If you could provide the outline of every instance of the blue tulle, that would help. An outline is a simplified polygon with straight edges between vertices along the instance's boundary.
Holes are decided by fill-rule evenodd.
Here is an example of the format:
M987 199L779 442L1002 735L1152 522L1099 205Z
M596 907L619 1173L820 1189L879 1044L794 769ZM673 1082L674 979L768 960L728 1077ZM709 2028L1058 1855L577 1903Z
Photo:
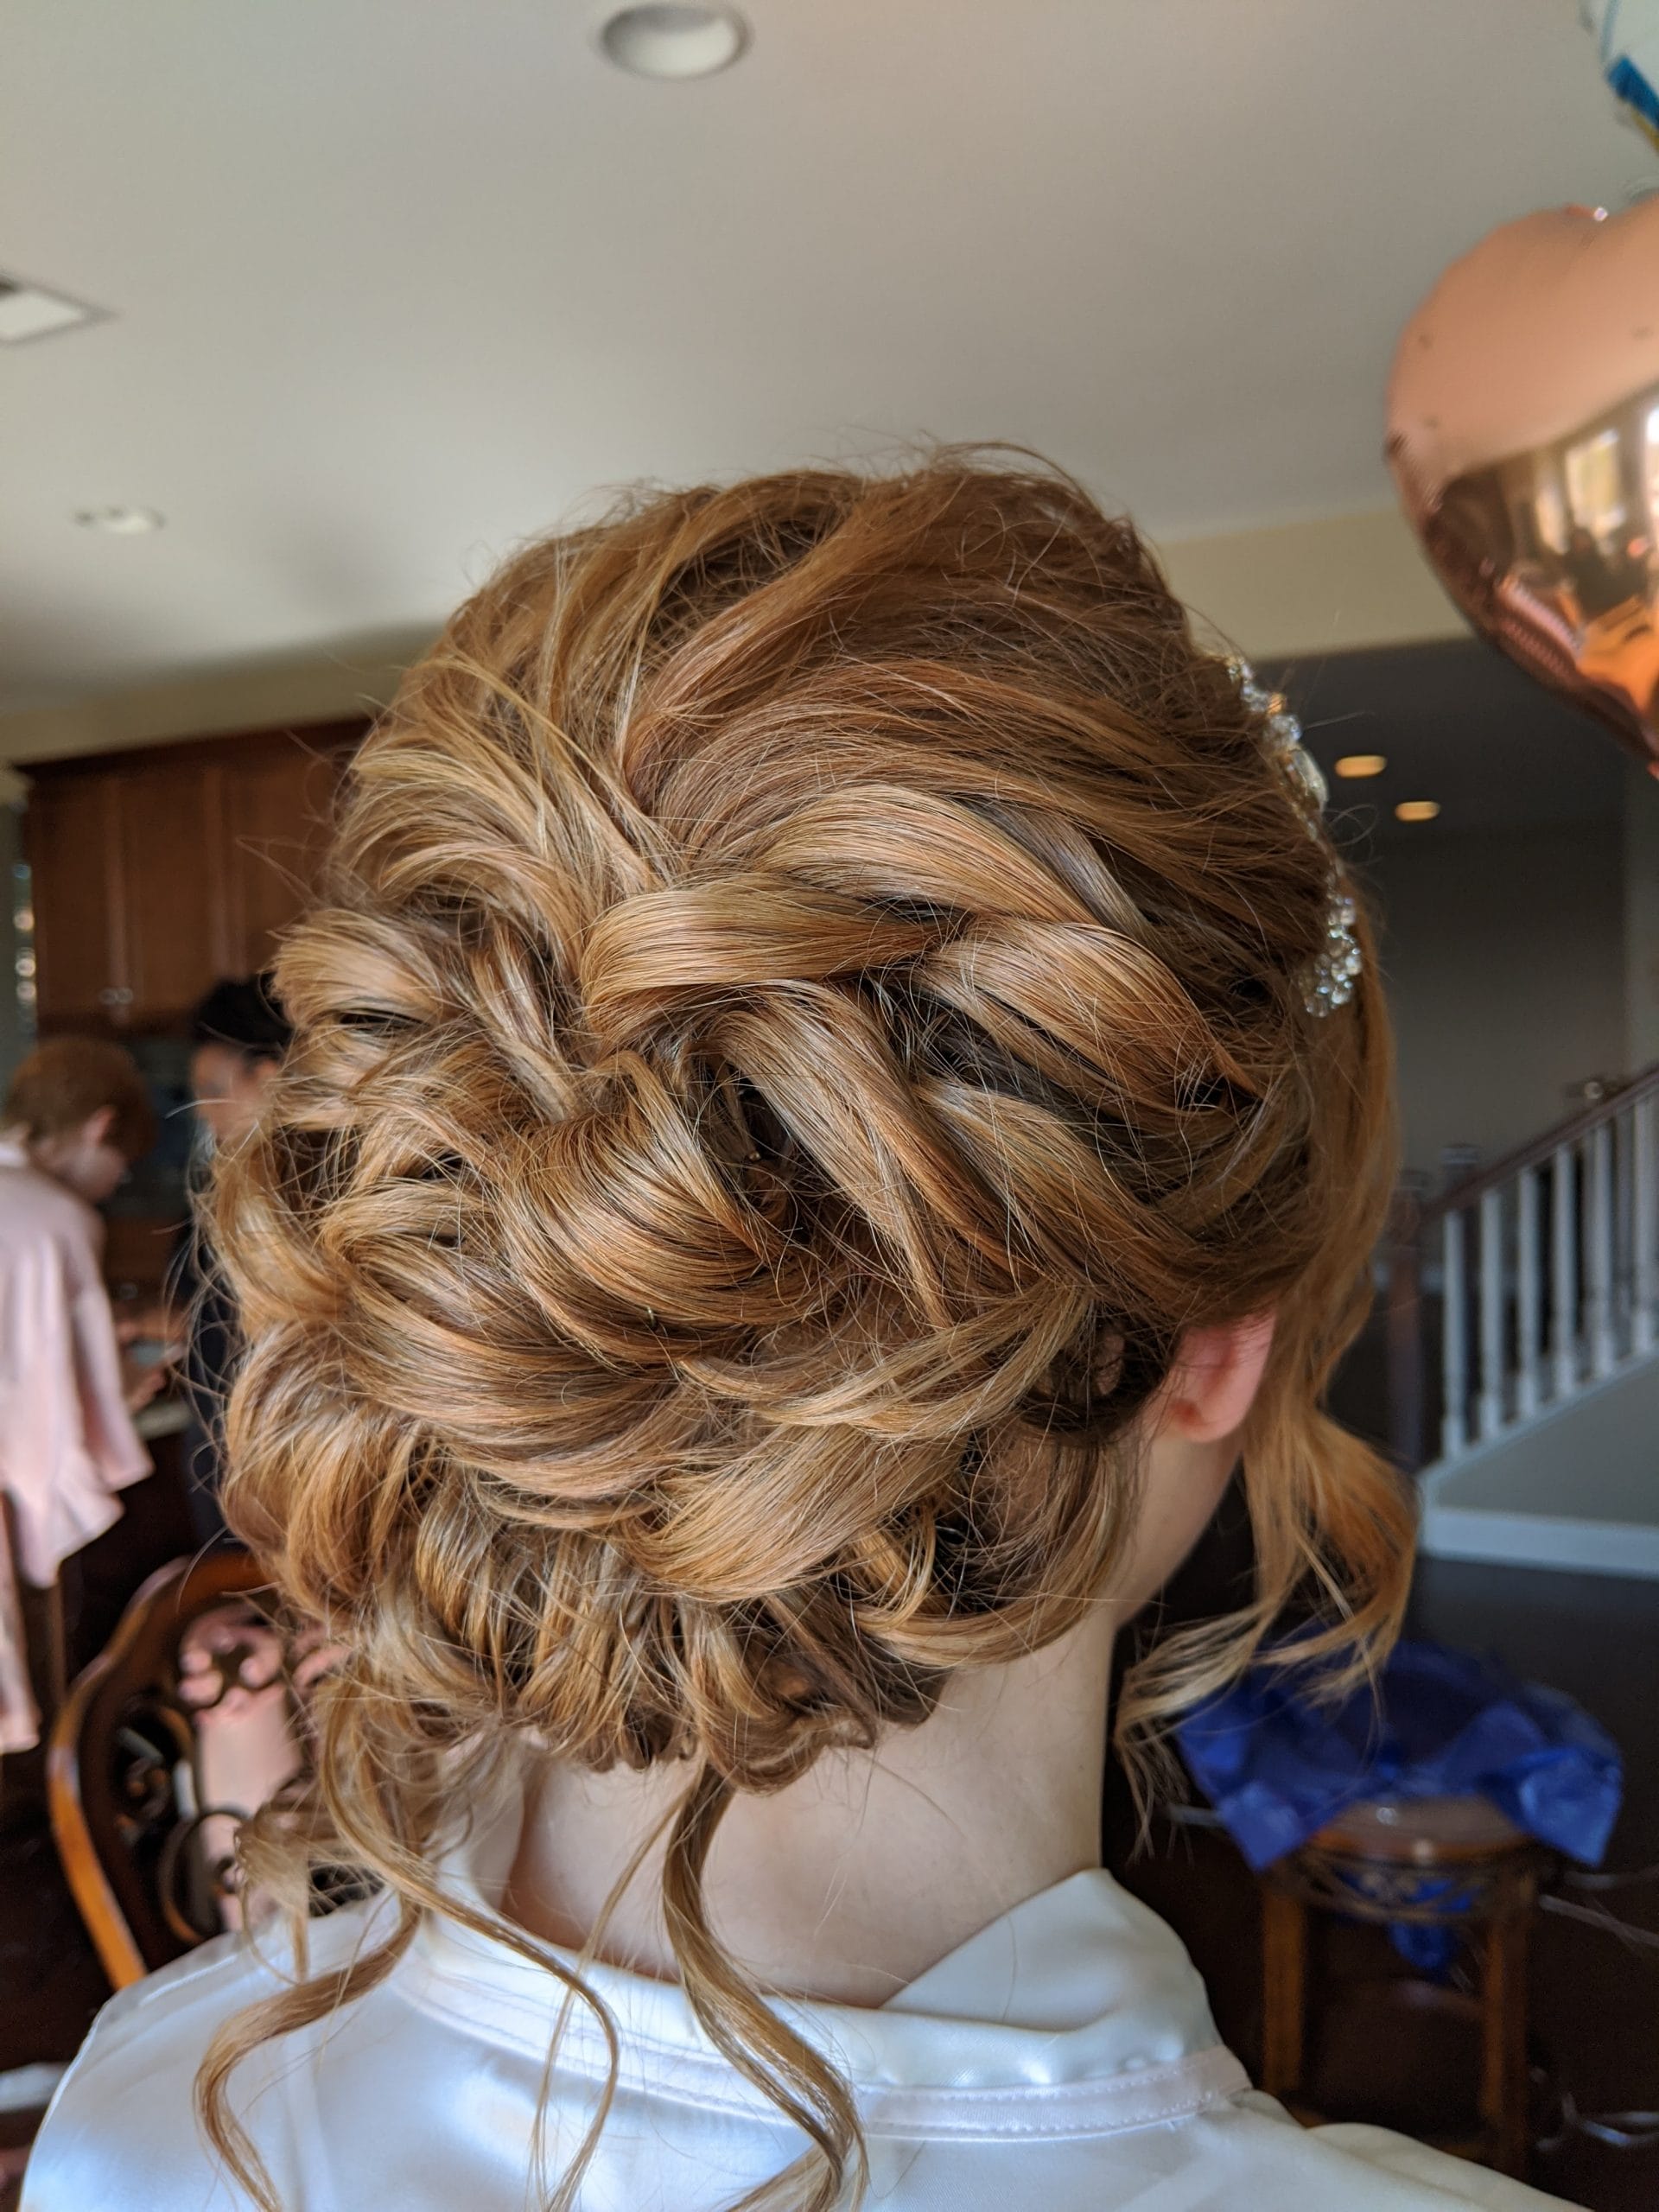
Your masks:
M1318 1697L1319 1675L1308 1669L1255 1668L1231 1689L1192 1712L1176 1735L1187 1766L1253 1869L1259 1870L1302 1843L1346 1808L1364 1802L1478 1794L1541 1841L1588 1866L1600 1863L1621 1802L1624 1770L1618 1748L1603 1728L1571 1700L1555 1690L1520 1681L1494 1658L1428 1642L1402 1642L1387 1664L1377 1696L1364 1689L1332 1704ZM1397 1946L1416 1963L1434 1971L1445 1964L1456 1939L1451 1929L1404 1924L1393 1931Z

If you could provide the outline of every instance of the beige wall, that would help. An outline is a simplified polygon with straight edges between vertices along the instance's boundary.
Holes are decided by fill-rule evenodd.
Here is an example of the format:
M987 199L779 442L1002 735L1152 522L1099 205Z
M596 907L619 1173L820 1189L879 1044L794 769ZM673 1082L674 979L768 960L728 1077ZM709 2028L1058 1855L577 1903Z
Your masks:
M1559 1118L1567 1083L1637 1065L1659 1025L1659 980L1648 1009L1639 983L1659 957L1659 785L1633 794L1623 850L1617 824L1453 841L1438 838L1387 855L1375 871L1389 915L1385 956L1398 1010L1409 1160L1432 1172L1443 1144L1471 1141L1490 1159ZM1382 510L1173 543L1162 549L1173 587L1222 637L1263 659L1462 634L1463 625L1425 564L1396 510ZM32 760L221 730L327 719L383 703L426 633L411 631L344 641L322 652L226 668L0 720L0 779ZM1632 888L1627 912L1620 909L1627 863ZM1627 966L1633 987L1629 1007L1623 994Z
M1622 825L1614 821L1426 840L1382 854L1369 871L1384 916L1383 966L1396 1026L1407 1164L1439 1179L1439 1154L1448 1144L1474 1143L1485 1164L1531 1139L1568 1114L1566 1087L1587 1077L1626 1072Z
M120 748L175 738L331 720L374 709L389 700L403 671L430 639L425 631L404 631L344 642L316 653L196 672L169 682L87 698L59 707L0 715L0 800L9 795L3 783L10 768L14 797L31 761Z
M1262 530L1172 543L1162 550L1174 588L1223 638L1263 659L1462 634L1463 625L1427 569L1397 511L1389 508ZM211 732L326 719L385 702L400 670L427 641L427 632L416 629L341 642L315 653L182 676L177 680L0 718L0 784L6 765Z
M1390 509L1176 543L1162 549L1173 585L1219 636L1262 660L1461 634L1463 625L1429 572L1397 511ZM183 675L176 680L0 718L0 800L22 793L29 761L226 730L326 720L383 704L427 633L414 630L340 642L326 652ZM1398 949L1413 1084L1419 1096L1408 1111L1419 1149L1455 1138L1496 1142L1514 1125L1511 1107L1525 1097L1523 1136L1551 1117L1560 1083L1618 1057L1575 983L1567 993L1577 1011L1554 1047L1515 1046L1530 1071L1518 1084L1492 1077L1491 1053L1469 1053L1462 995L1437 969L1434 931L1447 926L1447 893L1413 881L1402 903ZM1578 924L1600 944L1603 905L1617 879L1617 863L1587 887L1596 919ZM1502 868L1493 871L1492 897L1504 893ZM1501 958L1503 931L1494 930L1493 957ZM1520 993L1529 1021L1536 1001Z
M1265 661L1467 635L1467 626L1447 599L1398 511L1391 507L1261 530L1173 543L1162 550L1173 588L1214 627L1246 653Z

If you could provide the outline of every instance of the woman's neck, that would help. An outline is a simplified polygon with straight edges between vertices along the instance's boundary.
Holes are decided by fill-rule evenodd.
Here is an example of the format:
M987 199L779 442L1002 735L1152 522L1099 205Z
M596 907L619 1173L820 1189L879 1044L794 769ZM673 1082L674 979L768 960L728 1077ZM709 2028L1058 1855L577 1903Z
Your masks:
M711 1847L703 1888L715 1935L765 1986L782 1993L876 2006L1022 1900L1099 1861L1099 1828L1112 1633L1119 1610L1103 1604L1093 1618L1052 1647L1005 1667L953 1676L937 1710L920 1727L890 1732L875 1751L827 1754L803 1780L770 1796L739 1795L727 1808ZM664 1826L689 1780L684 1767L595 1776L550 1766L533 1787L505 1909L523 1925L559 1944L579 1949L592 1937L611 1885L646 1836ZM658 1834L594 1947L596 1956L668 1980L677 1972L657 1900L664 1840Z

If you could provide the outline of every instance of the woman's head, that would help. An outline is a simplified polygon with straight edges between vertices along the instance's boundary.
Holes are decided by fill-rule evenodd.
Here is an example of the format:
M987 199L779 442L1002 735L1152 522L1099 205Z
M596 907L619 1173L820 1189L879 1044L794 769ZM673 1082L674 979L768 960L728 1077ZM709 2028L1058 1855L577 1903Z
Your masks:
M1400 1597L1405 1529L1382 1471L1316 1409L1352 1328L1389 1180L1387 1027L1372 973L1329 1019L1309 1013L1310 979L1331 941L1333 857L1288 785L1258 702L1224 660L1201 650L1136 535L1057 474L949 454L896 477L817 471L644 499L512 560L459 614L361 753L336 841L332 903L291 937L276 972L296 1042L261 1128L223 1177L219 1233L251 1343L232 1410L232 1515L347 1643L321 1785L347 1841L416 1896L437 1808L411 1781L423 1759L517 1732L587 1765L680 1760L698 1783L670 1861L689 1988L717 2022L720 1971L697 1948L696 1872L726 1791L778 1786L830 1745L865 1744L926 1715L952 1669L1005 1661L1074 1624L1121 1570L1135 1515L1145 1416L1186 1344L1274 1337L1244 1453L1262 1568L1256 1606L1160 1659L1127 1702L1143 1721L1232 1669L1306 1573L1343 1591L1351 1639L1383 1631Z
M129 1054L117 1044L93 1039L64 1038L42 1044L19 1065L8 1089L0 1127L20 1135L37 1166L91 1203L97 1204L110 1197L135 1162L152 1147L157 1134L154 1113L142 1075Z

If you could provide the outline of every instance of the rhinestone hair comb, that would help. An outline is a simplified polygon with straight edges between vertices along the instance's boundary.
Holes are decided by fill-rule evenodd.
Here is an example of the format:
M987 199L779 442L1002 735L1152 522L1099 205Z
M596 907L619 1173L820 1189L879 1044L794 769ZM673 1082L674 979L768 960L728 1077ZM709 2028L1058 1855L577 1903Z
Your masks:
M1324 775L1303 743L1301 726L1282 696L1263 688L1248 663L1235 656L1226 663L1246 709L1263 720L1266 743L1311 836L1330 850L1322 817L1329 793ZM1330 854L1325 945L1305 969L1302 979L1305 1009L1313 1016L1322 1019L1351 1001L1363 959L1354 928L1358 912L1333 854Z

